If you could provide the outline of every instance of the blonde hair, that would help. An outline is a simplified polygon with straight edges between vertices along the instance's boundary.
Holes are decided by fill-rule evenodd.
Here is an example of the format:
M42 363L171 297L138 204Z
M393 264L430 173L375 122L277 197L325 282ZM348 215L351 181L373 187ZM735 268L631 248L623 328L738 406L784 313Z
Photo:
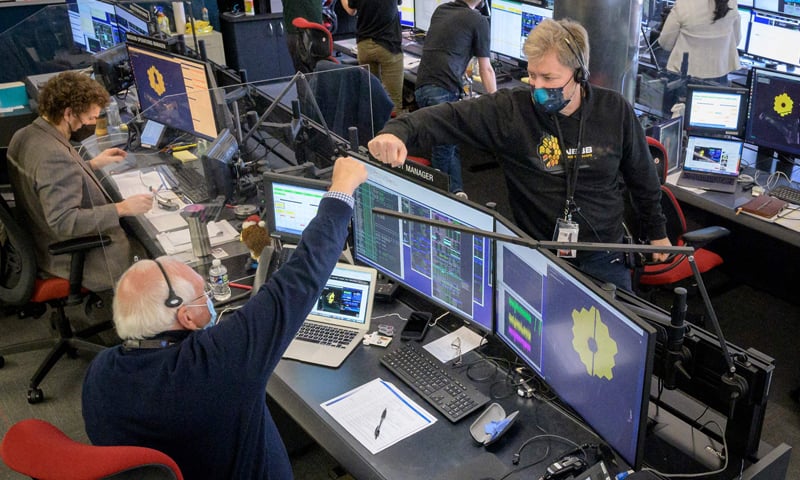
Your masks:
M524 45L524 51L529 63L536 63L551 52L555 52L558 60L561 64L576 70L582 69L581 62L588 69L590 51L588 39L588 34L582 25L570 19L563 19L559 20L545 19L531 31Z

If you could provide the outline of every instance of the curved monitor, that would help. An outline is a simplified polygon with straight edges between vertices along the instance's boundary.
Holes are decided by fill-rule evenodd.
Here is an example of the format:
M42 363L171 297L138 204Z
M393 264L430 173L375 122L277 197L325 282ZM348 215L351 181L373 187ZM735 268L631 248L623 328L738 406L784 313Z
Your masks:
M551 253L498 241L496 252L497 336L519 356L534 371L612 447L632 466L638 470L642 462L655 343L655 330L608 298L595 284L557 260ZM498 233L512 234L499 228Z
M748 97L748 90L744 88L736 88L689 84L688 89L684 127L688 134L698 136L724 137L731 136L740 138L744 136L747 117Z

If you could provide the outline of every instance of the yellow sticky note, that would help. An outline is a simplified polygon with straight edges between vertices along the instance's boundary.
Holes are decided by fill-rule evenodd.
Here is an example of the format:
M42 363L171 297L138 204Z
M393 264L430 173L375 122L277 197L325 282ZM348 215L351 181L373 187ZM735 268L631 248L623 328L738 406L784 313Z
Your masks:
M173 152L172 156L184 163L198 159L199 158L187 150Z

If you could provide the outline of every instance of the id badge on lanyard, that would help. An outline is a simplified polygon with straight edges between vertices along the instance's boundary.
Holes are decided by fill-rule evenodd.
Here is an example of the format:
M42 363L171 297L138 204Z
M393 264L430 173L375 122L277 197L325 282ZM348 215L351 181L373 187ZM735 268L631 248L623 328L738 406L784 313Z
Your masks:
M571 220L571 215L567 218L559 218L557 221L553 239L558 242L569 243L574 243L578 241L579 228L579 224ZM569 249L563 248L557 250L558 257L567 258L576 258L576 249Z

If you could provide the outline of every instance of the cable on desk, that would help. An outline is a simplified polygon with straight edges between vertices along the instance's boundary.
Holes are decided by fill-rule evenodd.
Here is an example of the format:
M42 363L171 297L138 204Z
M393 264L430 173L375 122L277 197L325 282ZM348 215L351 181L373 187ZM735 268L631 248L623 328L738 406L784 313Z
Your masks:
M406 320L408 319L402 316L398 313L388 313L390 314L386 314L372 317L371 320L375 320L384 318L392 316L396 316L400 319L404 321L408 321Z

